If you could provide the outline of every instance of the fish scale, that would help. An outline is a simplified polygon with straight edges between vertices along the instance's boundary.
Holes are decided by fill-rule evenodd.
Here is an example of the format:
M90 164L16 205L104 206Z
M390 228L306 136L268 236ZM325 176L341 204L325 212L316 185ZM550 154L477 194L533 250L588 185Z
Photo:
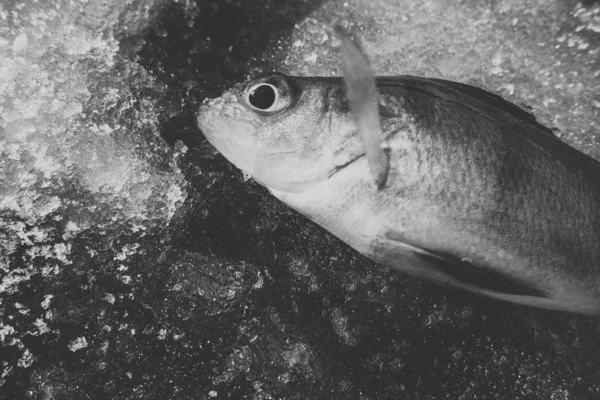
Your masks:
M385 186L378 191L365 156L365 148L352 113L343 97L343 78L296 77L275 73L260 77L224 96L231 101L219 108L206 105L199 109L198 124L208 140L232 162L266 187L275 197L331 232L363 255L386 267L429 281L520 304L587 314L600 314L600 163L562 142L524 110L494 94L465 84L436 79L407 76L377 77L383 144L389 155L390 168ZM290 98L278 98L270 109L254 111L246 92L269 81L272 88L290 94ZM236 102L246 102L240 115L232 118L227 108L237 107Z

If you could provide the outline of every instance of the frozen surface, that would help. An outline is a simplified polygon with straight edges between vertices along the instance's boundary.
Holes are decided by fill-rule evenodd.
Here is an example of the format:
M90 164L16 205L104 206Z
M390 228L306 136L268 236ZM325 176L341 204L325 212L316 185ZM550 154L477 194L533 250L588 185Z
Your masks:
M163 86L138 65L120 56L114 33L126 29L139 30L149 19L149 1L106 2L96 5L83 1L9 2L0 4L0 307L2 339L2 393L10 393L16 384L23 394L29 380L24 377L38 370L44 354L34 349L45 343L50 348L70 348L72 352L88 348L99 339L91 334L73 339L58 327L66 323L60 315L73 315L73 304L67 298L74 293L68 287L95 285L101 271L125 283L130 257L138 252L140 237L163 230L186 197L184 178L177 166L177 152L167 146L159 136L157 118ZM136 22L122 23L122 17L130 17ZM86 298L76 296L73 300L86 302ZM99 294L105 289L95 287L94 291Z
M594 399L600 397L600 324L599 320L499 303L458 292L452 292L381 271L315 225L283 206L218 155L195 129L193 116L199 103L257 72L273 69L304 75L338 75L339 53L331 28L335 21L358 33L377 73L436 76L478 85L532 108L536 116L566 141L598 159L600 155L600 3L563 0L448 1L444 0L264 1L29 1L0 3L0 398L239 399L403 398L414 399Z

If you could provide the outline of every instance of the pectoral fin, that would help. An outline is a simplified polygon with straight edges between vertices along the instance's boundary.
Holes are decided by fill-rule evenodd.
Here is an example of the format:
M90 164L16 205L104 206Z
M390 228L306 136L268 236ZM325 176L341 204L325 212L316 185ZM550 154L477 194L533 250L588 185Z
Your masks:
M497 299L525 305L592 315L600 315L600 300L592 293L587 292L586 288L548 270L547 273L529 276L524 276L508 270L504 272L486 265L481 265L445 252L429 249L406 240L401 233L389 232L383 238L373 243L370 257L385 266L424 280L466 290Z
M485 266L480 266L466 259L462 259L450 254L429 249L388 236L386 241L381 246L380 253L383 258L380 262L394 269L399 269L413 276L426 280L457 287L499 298L528 296L526 297L547 298L548 294L544 289L509 274L497 271Z
M382 188L386 182L389 170L389 158L381 146L381 129L378 97L374 75L367 57L357 43L337 24L334 28L341 43L342 63L342 68L346 84L349 107L355 118L358 127L358 131L364 144L370 172L377 187Z
M496 292L511 295L541 297L547 297L545 291L530 285L525 282L496 271L478 266L471 262L451 255L438 253L429 251L425 251L415 255L419 260L430 268L434 269L458 281L468 285L488 291Z

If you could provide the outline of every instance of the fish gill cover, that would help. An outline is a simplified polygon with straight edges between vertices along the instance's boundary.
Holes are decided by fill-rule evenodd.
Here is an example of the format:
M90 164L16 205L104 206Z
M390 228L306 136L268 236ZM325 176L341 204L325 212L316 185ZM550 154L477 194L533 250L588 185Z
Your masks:
M321 398L592 399L600 396L600 323L595 319L520 307L448 291L379 270L319 228L277 202L218 155L192 126L199 103L255 73L277 68L298 75L338 75L339 45L330 27L337 21L350 21L345 27L358 34L376 72L383 75L406 73L451 79L486 87L513 101L533 107L537 118L571 144L598 158L598 116L600 112L600 7L597 2L553 1L345 1L181 1L141 0L96 2L60 0L51 2L10 1L0 4L0 398L121 398L177 399L194 398L317 399Z

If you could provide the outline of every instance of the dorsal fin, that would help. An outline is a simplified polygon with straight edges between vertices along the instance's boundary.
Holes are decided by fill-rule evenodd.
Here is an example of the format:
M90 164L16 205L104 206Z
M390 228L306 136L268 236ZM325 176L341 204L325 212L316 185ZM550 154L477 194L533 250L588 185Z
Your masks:
M495 94L483 89L467 84L435 78L426 78L407 75L402 76L382 77L378 77L377 82L380 85L400 86L410 88L440 99L462 105L474 111L491 119L496 119L499 112L503 113L505 117L509 117L516 123L525 123L536 130L536 131L554 139L560 141L551 130L537 122L533 114Z

